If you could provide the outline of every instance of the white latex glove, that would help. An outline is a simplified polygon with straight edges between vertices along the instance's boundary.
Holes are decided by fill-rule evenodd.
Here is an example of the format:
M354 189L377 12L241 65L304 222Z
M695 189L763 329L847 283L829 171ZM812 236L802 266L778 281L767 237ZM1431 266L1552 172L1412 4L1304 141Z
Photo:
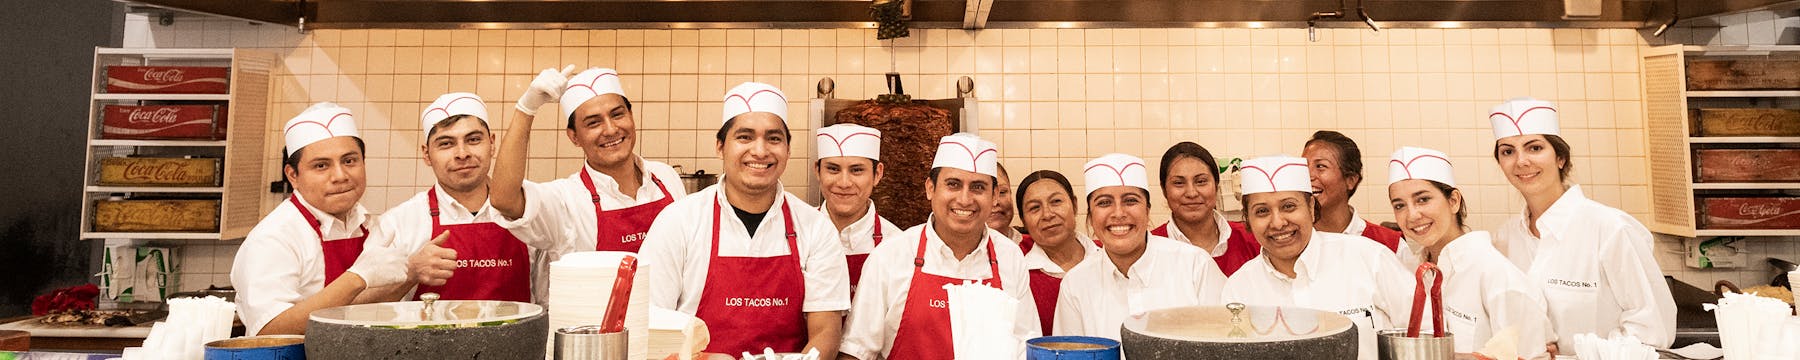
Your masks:
M547 68L543 70L533 79L525 93L520 97L516 105L518 110L528 115L534 116L537 109L550 102L557 101L564 90L569 76L573 73L575 66L571 64L559 71L553 68Z
M365 282L365 289L370 289L395 285L403 283L407 280L408 274L407 262L409 254L402 249L388 246L366 246L353 265L346 271L359 275Z

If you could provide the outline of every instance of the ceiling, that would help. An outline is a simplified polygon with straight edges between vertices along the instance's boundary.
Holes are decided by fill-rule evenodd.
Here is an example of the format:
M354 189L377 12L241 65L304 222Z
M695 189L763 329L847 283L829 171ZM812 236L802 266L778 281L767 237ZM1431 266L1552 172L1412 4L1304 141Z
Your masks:
M233 0L120 0L135 6L187 11L311 29L332 28L406 28L561 29L656 28L845 28L874 27L867 0ZM1316 12L1344 9L1344 19L1323 18L1315 24L1320 27L1362 27L1354 0L911 0L911 28L1253 27L1287 28L1306 27L1308 18ZM1662 25L1679 14L1686 25L1706 24L1705 18L1749 11L1790 11L1800 7L1800 0L1366 0L1359 5L1383 28L1528 27L1638 28ZM1600 16L1566 18L1565 6L1598 6Z

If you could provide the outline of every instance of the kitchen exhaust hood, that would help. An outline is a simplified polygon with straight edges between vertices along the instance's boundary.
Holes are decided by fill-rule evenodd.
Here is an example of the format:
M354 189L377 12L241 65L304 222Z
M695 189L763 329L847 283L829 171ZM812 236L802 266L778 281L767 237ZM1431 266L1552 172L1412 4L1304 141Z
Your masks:
M1312 14L1346 10L1347 16L1316 21L1316 27L1445 28L1492 27L1614 28L1647 28L1667 23L1679 16L1682 22L1705 25L1707 17L1751 11L1790 11L1800 7L1800 0L1361 0L1075 0L907 0L910 8L909 28L1104 28L1193 27L1306 28ZM423 29L470 28L497 29L874 28L869 0L234 0L130 0L132 6L179 10L312 29L410 28ZM1357 14L1366 13L1371 21L1366 22Z

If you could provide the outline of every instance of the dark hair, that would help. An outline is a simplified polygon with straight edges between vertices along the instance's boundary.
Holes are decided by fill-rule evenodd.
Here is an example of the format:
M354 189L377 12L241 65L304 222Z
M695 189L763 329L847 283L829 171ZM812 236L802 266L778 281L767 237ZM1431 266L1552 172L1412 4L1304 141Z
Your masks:
M1542 135L1551 146L1556 156L1565 163L1558 171L1559 181L1566 181L1573 171L1574 164L1572 160L1572 151L1570 146L1564 139L1557 135L1547 134ZM1499 147L1497 142L1493 151L1493 156L1497 161L1499 157Z
M996 171L997 169L996 178L1000 175L1009 175L1009 174L1005 167L1001 164L997 162L996 163Z
M1458 189L1452 186L1433 180L1425 180L1440 192L1447 202L1454 193L1461 193ZM1467 212L1467 199L1465 198L1459 202L1459 206L1455 212L1458 227L1465 227Z
M1051 170L1039 170L1029 174L1020 181L1018 188L1014 189L1015 206L1019 206L1023 204L1023 198L1024 190L1036 182L1044 180L1052 181L1058 184L1070 197L1072 202L1074 200L1072 186L1069 180L1063 175L1058 172ZM1022 222L1024 219L1024 215L1022 211L1015 211ZM1077 203L1077 208L1079 207L1079 203Z
M431 137L435 135L440 129L450 127L466 118L475 118L482 121L479 122L484 131L491 131L491 129L486 121L472 115L465 114L448 117L434 124L428 131L425 140L430 141Z
M574 130L574 113L571 113L567 118L566 129L569 130ZM632 104L628 97L627 97L622 94L618 94L622 99L627 110L633 110Z
M1183 141L1167 149L1161 159L1159 172L1161 184L1166 187L1170 176L1170 167L1175 160L1184 157L1190 157L1195 158L1204 163L1216 184L1220 175L1216 159L1206 148L1193 142Z
M726 132L735 126L736 117L733 118L725 121L716 133L715 137L717 142L722 143L725 141ZM782 124L782 128L784 135L790 144L793 142L791 130L787 125L784 118Z
M1311 139L1306 142L1305 146L1310 146L1316 143L1321 143L1333 147L1339 155L1337 160L1340 166L1341 173L1346 176L1355 176L1360 181L1362 177L1363 166L1360 149L1354 141L1340 132L1328 130L1322 130L1314 133ZM1353 197L1357 191L1357 187L1351 187L1348 191L1347 197Z

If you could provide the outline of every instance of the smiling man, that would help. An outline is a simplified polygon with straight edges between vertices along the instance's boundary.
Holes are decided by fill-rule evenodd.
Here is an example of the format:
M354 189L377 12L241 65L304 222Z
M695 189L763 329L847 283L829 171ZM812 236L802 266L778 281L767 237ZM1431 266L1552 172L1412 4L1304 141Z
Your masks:
M1028 339L1040 336L1040 326L1021 252L1007 238L986 226L995 191L997 151L994 144L970 134L960 133L941 138L924 191L932 205L932 214L925 223L904 231L893 240L876 247L865 264L862 285L858 288L848 322L840 359L950 359L953 353L949 311L945 306L947 295L944 285L975 281L1000 289L1019 301L1018 312L1013 329L1018 338Z
M791 132L787 124L788 104L784 95L771 85L751 82L732 88L723 100L723 123L716 134L716 149L723 163L724 181L673 203L653 222L642 250L642 276L648 276L651 305L691 314L705 322L713 335L704 352L730 354L772 349L778 352L806 352L814 348L825 354L836 353L841 336L842 312L849 307L849 284L843 247L827 217L784 189L781 181L791 154Z
M824 198L819 210L826 213L839 232L839 240L845 247L852 295L860 278L862 266L869 253L887 237L899 234L902 230L881 216L870 197L875 186L879 184L885 172L885 167L879 160L881 137L880 130L854 124L838 124L819 129L815 137L818 160L813 166Z
M311 311L345 305L397 300L412 286L406 283L405 252L381 240L366 242L370 237L368 212L359 202L366 188L365 148L350 110L331 103L317 103L289 121L284 128L285 156L281 170L296 192L257 224L246 237L235 257L230 280L238 291L236 302L248 335L304 334Z
M1247 228L1261 245L1261 254L1242 267L1227 280L1222 301L1264 306L1295 306L1335 312L1350 318L1358 327L1360 360L1376 360L1376 331L1408 323L1414 277L1386 247L1361 237L1317 230L1313 227L1314 201L1305 159L1286 156L1270 156L1243 161L1240 167L1241 199L1245 207Z

